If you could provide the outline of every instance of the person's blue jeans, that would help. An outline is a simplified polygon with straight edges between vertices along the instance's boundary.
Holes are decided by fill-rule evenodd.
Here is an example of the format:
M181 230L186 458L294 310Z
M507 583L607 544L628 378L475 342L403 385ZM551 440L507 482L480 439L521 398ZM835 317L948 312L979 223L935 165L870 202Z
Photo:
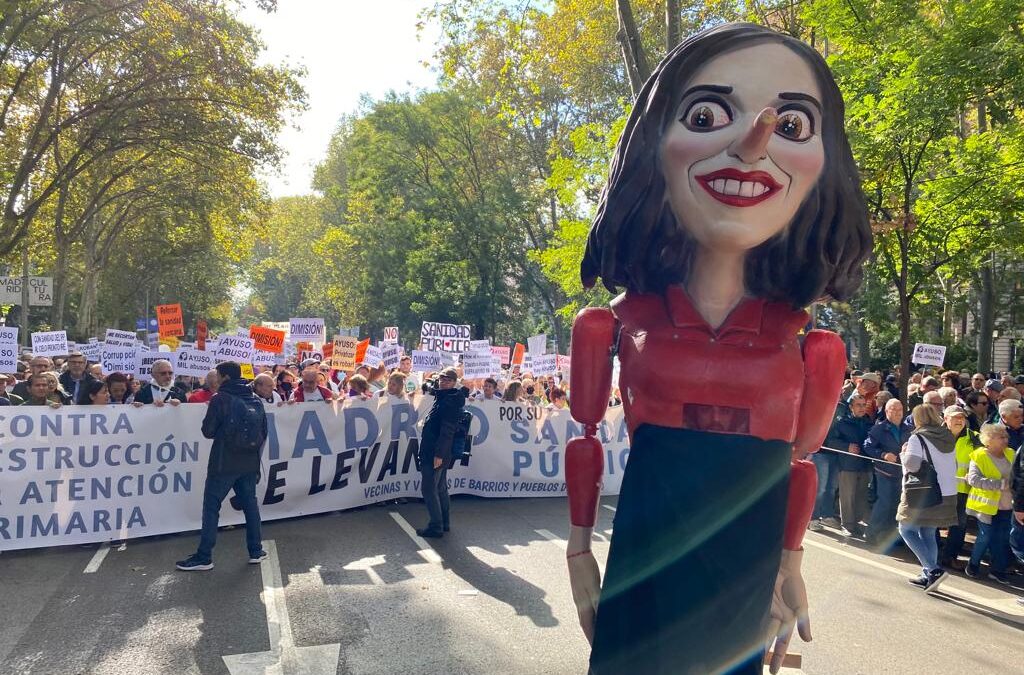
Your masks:
M891 535L896 525L895 518L901 492L901 477L896 476L892 477L882 475L875 471L874 482L876 490L876 500L873 505L868 527L867 535L868 541L882 543L882 539Z
M1002 574L1006 572L1009 561L1010 522L1012 518L1012 510L999 510L992 518L992 522L988 524L978 521L978 534L970 560L971 567L977 569L980 565L986 551L990 552L990 559L991 571L996 574Z
M839 457L833 453L825 451L819 451L811 456L817 470L817 491L814 511L812 517L816 519L836 517L835 500L838 486L839 464Z
M262 552L261 521L256 493L256 488L259 478L259 472L252 473L208 475L205 484L203 502L202 527L197 556L204 561L208 562L212 561L212 552L215 545L221 504L233 488L245 516L246 526L246 541L249 557L256 557Z
M427 528L432 531L440 532L449 527L450 501L447 482L448 465L444 462L438 470L433 469L433 456L420 456L421 480L421 493L428 511L429 521Z
M1011 514L1010 547L1011 551L1021 565L1024 565L1024 526L1017 522L1016 518Z
M900 535L904 541L918 559L922 565L923 572L927 575L937 570L941 569L938 563L938 545L935 527L921 527L903 521L898 527Z

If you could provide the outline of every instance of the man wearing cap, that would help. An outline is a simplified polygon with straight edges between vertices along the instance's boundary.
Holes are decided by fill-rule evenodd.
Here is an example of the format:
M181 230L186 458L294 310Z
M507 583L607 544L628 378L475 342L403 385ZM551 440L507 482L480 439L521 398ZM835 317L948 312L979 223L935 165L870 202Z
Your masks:
M1019 401L1009 399L999 403L998 410L1000 421L1006 428L1009 438L1009 442L1008 447L1012 450L1018 450L1024 443L1024 405Z
M452 445L455 438L468 393L464 388L457 388L458 373L454 368L448 367L439 373L437 388L433 390L434 401L424 420L419 455L421 478L421 492L430 517L427 527L416 530L417 534L424 537L440 538L450 527L450 513L447 479L447 471L452 459Z
M954 405L945 408L943 412L944 424L955 439L957 494L957 524L949 527L946 539L940 553L940 564L945 568L964 569L957 559L964 545L967 522L966 506L970 487L966 481L970 463L970 455L983 445L977 433L970 428L966 411L961 407Z
M1000 399L1000 395L1004 388L1002 384L998 379L993 378L987 380L984 385L984 392L988 398L989 402L989 420L993 422L997 421L998 413L998 402Z
M911 413L915 407L923 402L924 394L930 391L937 391L940 386L940 382L933 376L927 376L922 379L921 384L917 392L908 396L908 409Z

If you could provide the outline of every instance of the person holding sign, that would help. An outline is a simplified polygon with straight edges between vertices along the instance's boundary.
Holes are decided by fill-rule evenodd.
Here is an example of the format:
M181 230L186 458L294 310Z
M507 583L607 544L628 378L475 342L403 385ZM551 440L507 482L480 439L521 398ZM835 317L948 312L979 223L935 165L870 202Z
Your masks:
M846 367L845 346L836 334L816 329L800 335L810 320L804 308L822 297L849 298L860 285L862 265L873 249L870 225L843 122L843 98L822 56L804 42L756 25L740 23L717 26L689 38L670 52L638 95L620 139L582 263L580 280L589 288L600 278L612 293L625 290L608 308L588 307L577 316L572 332L570 409L586 434L569 442L564 458L571 517L567 556L571 588L583 630L591 644L591 673L761 673L766 637L774 638L771 673L780 670L794 629L810 640L807 594L801 572L802 541L815 500L816 469L805 457L820 447L832 419ZM622 365L619 381L630 444L603 586L591 546L606 452L596 434L606 412L616 352Z
M187 394L182 388L173 382L173 368L169 361L161 359L154 362L151 369L152 381L142 386L134 396L132 404L136 407L152 404L159 408L166 404L174 406L187 402Z

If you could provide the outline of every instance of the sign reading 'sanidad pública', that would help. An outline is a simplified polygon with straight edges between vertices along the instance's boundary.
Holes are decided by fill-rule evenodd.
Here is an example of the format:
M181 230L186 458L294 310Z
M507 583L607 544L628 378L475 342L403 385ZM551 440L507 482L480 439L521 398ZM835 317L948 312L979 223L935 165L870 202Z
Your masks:
M423 321L421 329L421 351L432 352L462 353L469 351L471 339L471 329L469 325L458 325L427 321Z

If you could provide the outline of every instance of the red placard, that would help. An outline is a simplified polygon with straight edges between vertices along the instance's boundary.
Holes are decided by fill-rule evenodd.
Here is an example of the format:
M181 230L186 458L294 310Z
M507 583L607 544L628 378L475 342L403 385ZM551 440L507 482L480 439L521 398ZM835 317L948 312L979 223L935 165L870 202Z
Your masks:
M368 347L370 343L370 339L368 338L357 343L356 349L355 360L356 364L361 364L365 358L366 352Z
M196 338L197 348L202 351L205 351L206 345L206 341L208 337L208 326L206 320L198 320L196 327Z
M279 354L283 352L286 335L284 331L282 331L255 325L250 326L249 337L254 340L254 345L255 349L272 353Z
M158 331L159 337L181 337L185 336L181 304L156 305L156 309L158 324Z

